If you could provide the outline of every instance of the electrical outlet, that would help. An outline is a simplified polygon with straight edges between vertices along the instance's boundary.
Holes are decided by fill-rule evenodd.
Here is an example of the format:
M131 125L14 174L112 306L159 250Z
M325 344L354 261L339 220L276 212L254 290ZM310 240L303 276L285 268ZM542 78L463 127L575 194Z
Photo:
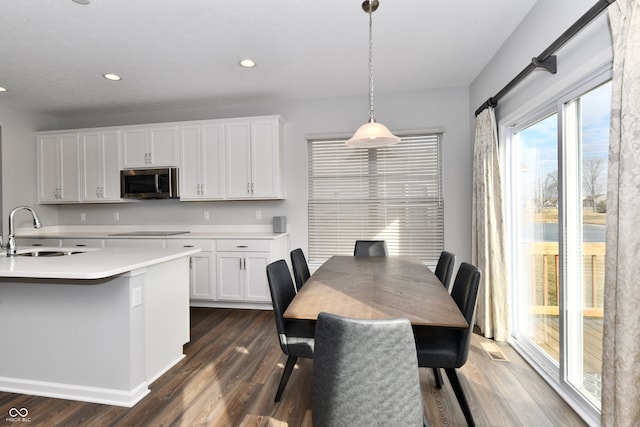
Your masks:
M119 221L120 219L119 212L117 211L115 212L114 213L114 221Z
M256 210L256 220L258 220L262 219L262 211L260 210Z
M203 218L204 220L208 220L210 219L210 215L209 211L205 210L203 213Z
M136 307L142 305L142 288L138 287L139 288L133 288L132 291L132 307Z
M80 216L80 220L82 221L86 221L86 214L85 212L81 212Z

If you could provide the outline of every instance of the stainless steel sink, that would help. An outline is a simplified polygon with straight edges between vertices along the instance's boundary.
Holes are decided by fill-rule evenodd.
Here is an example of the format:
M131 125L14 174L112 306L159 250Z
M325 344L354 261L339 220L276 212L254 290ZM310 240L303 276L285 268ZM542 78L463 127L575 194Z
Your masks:
M20 253L16 253L15 256L41 257L47 257L64 256L82 253L82 251L57 251L43 250L41 251L37 250L35 251Z

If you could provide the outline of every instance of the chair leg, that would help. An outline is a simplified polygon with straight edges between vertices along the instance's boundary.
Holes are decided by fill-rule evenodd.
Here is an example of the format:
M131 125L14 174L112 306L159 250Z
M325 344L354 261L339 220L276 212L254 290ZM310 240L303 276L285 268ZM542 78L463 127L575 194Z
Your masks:
M298 358L293 356L288 356L287 360L275 398L274 402L279 402L281 398L282 394L287 383Z
M475 425L468 403L462 388L455 369L445 369L445 371L453 388L455 394L461 407L463 413L468 425L471 427L475 427Z
M439 368L433 368L434 377L435 379L436 385L438 389L441 389L443 384L442 381L442 376Z

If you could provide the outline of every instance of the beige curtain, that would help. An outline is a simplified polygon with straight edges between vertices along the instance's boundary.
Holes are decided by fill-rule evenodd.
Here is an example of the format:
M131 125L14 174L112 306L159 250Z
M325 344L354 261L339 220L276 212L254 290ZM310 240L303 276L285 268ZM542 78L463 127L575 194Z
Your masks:
M509 303L505 254L505 229L503 215L504 211L502 196L501 169L499 157L496 120L493 108L487 108L477 116L476 123L473 166L472 223L472 261L482 272L476 317L476 322L485 336L500 341L506 341L509 335L510 327L508 307Z
M612 106L607 193L607 218L605 272L603 365L602 402L602 425L611 427L640 426L640 394L638 390L640 383L640 125L640 0L619 0L608 8L614 47Z

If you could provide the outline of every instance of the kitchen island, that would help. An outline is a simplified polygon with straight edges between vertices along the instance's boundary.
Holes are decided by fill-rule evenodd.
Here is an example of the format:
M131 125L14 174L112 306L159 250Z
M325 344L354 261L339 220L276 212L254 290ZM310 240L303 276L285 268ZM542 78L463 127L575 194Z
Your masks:
M72 255L50 256L6 256L0 253L0 340L3 344L0 354L0 391L12 392L132 407L149 392L148 385L183 358L183 345L189 341L189 257L200 249L132 248L79 249L71 248ZM41 254L52 251L67 252L65 248L39 248ZM35 250L22 248L18 252L31 252Z

